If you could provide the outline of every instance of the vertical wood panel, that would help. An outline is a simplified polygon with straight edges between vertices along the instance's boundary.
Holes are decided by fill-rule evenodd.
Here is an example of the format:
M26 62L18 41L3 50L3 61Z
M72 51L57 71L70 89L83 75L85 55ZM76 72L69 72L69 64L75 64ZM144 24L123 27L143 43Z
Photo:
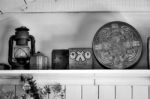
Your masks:
M98 86L93 86L95 85L91 86L82 86L82 99L98 99Z
M99 86L99 99L115 99L115 86Z
M15 85L0 85L0 99L14 99L15 95Z
M78 85L75 86L69 85L67 86L66 87L66 99L81 99L81 86L80 85L76 86Z
M148 99L150 99L150 86L148 84Z
M116 99L132 99L132 91L131 86L116 86Z
M148 99L148 86L133 86L133 99Z
M25 93L25 92L22 87L24 86L20 85L16 85L16 98L20 99Z

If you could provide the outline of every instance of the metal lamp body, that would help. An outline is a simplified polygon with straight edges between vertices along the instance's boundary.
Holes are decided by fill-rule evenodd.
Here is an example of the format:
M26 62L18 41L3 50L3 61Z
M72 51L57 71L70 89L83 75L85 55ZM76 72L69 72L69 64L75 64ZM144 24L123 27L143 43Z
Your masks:
M48 62L49 64L48 59L49 58L42 53L38 52L37 52L37 53L32 56L31 55L30 62L30 69L34 70L38 70L47 69L48 67Z
M30 56L32 56L35 52L35 41L33 36L31 35L29 35L29 29L25 27L20 27L15 29L16 31L15 35L12 35L9 40L9 54L8 61L9 63L12 67L12 69L29 69L29 62ZM30 40L31 44L30 42L31 45L29 46L28 44Z

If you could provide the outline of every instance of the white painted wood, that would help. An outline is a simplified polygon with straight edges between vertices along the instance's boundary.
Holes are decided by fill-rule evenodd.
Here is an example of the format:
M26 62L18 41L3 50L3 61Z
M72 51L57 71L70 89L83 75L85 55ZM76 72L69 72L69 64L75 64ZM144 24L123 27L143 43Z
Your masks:
M115 99L115 86L99 86L99 99Z
M101 72L97 73L95 73L96 84L99 85L150 85L150 78L149 80L150 73L149 75L150 71L148 70L145 71L141 70L143 71L139 70L130 70L132 71L128 70L127 71L125 70L114 70L116 71L112 70L114 71L106 71L102 73Z
M15 0L11 0L11 3L10 0L0 0L0 3L1 9L5 11L6 12L23 12L25 9L25 12L59 12L76 11L150 11L150 1L148 0L26 0L27 6L24 1L23 3L24 0Z
M149 99L148 94L148 86L133 86L133 99Z
M6 84L18 84L20 80L20 75L23 74L29 74L33 75L34 78L37 82L37 84L42 85L49 84L60 83L62 85L93 85L94 83L93 78L94 80L94 74L90 73L86 74L88 73L82 73L84 74L80 73L54 73L46 72L46 70L44 74L42 70L42 72L37 71L39 72L34 73L30 73L32 72L28 73L27 72L25 73L19 73L15 72L17 73L12 72L12 73L10 72L0 73L0 82L1 80L0 84L6 82L8 83Z
M21 70L16 70L14 71L0 71L0 83L3 83L5 79L5 81L11 84L10 80L11 78L12 83L15 84L19 83L19 76L22 74L31 74L33 75L35 80L37 80L37 83L40 84L52 84L57 82L63 85L95 85L93 84L100 85L150 85L150 71L148 70L128 70L130 71L122 70L84 70L65 70L61 71L53 70L40 70L32 71L34 70L28 71Z
M66 99L81 99L81 86L73 86L70 85L66 86Z
M63 79L59 80L52 79L54 80L48 79L46 82L46 79L39 80L38 78L37 83L40 84L46 84L50 83L48 84L60 83L62 85L93 85L94 83L94 81L92 80L72 80L74 79L66 80L64 79L63 81Z
M150 86L148 86L148 98L150 98Z
M150 79L147 77L111 77L107 76L102 78L97 78L95 82L97 86L98 85L150 85Z
M112 78L113 77L118 77L124 78L128 77L126 78L139 77L150 77L150 70L135 70L131 69L133 70L129 69L131 70L99 70L93 71L95 73L95 78L108 77ZM89 72L93 72L91 71L89 71Z
M94 85L92 86L88 85L90 86L84 86L83 84L82 89L82 99L98 99L98 86L94 86Z
M19 85L20 83L20 79L0 79L0 85Z
M21 11L21 6L24 6L25 2L24 4L23 0L0 0L0 10L5 12L6 11Z
M33 74L34 77L37 81L37 83L42 84L52 83L50 84L55 83L57 82L63 85L93 85L94 83L93 79L94 75L95 74L90 74L74 73L69 73L71 74L63 73L52 73L48 74L44 73L46 74Z
M56 74L54 73L61 74L63 73L67 78L67 74L71 74L75 73L80 75L81 76L80 74L95 74L95 78L108 77L130 77L128 78L133 77L150 77L150 70L26 70L28 71L24 70L7 70L3 71L5 70L0 70L0 74L4 74L7 75L11 74L15 75L16 74L27 73L38 74L36 75L40 74L38 75L45 74L54 74L52 75Z
M132 99L132 91L131 86L117 86L116 84L116 99Z

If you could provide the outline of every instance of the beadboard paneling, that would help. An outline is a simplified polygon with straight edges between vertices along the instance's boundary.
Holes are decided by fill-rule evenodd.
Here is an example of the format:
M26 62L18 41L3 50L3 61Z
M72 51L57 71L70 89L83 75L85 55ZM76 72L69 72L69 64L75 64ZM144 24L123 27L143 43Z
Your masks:
M80 86L78 85L75 86L69 85L67 86L66 87L66 99L81 99L82 96L80 95L82 95L81 90L81 84Z
M24 92L23 87L22 85L17 85L15 86L16 88L16 97L19 99L25 94L25 90Z
M90 86L82 86L82 99L98 99L98 86L94 86L88 85Z
M64 99L149 99L150 97L150 91L148 82L146 83L145 84L145 80L149 81L149 70L143 71L132 71L132 70L124 72L122 70L120 71L112 70L114 71L100 71L99 69L98 73L89 73L85 73L85 71L82 71L82 73L73 73L69 72L63 73L45 73L44 71L40 73L32 73L33 76L37 83L37 86L43 88L46 84L46 83L45 83L41 85L42 81L44 82L47 81L47 86L51 87L51 94L48 95L43 98L46 99L63 99L61 98L63 95ZM18 74L16 73L5 74L1 73L0 80L1 81L0 86L1 92L0 90L0 95L4 98L3 93L8 93L13 95L13 96L17 95L15 96L21 97L24 93L23 89L22 88L21 83L15 83L11 84L11 81L15 81L20 82L19 77L20 73L18 71ZM59 89L61 88L53 85L61 84L58 80L63 80L67 81L61 86L62 90L57 93L57 92L52 89ZM87 82L89 80L93 82L91 84L83 83L78 83L78 80L85 80L85 77ZM136 81L133 79L137 79L143 84L136 83L136 82L128 84L127 81L132 81L130 80ZM54 82L50 79L57 79L57 82ZM95 82L98 78L99 83ZM112 84L111 84L114 80L116 82ZM10 99L6 97L5 97L4 99ZM129 76L130 73L132 77ZM120 79L121 77L125 79ZM67 80L71 82L68 83ZM102 81L105 80L105 83ZM62 92L64 93L62 96ZM108 73L107 74L107 75L104 74ZM72 84L69 83L72 82Z
M116 86L116 99L132 99L132 91L131 86Z
M0 99L14 99L15 95L15 86L13 85L0 85Z
M116 99L115 92L115 86L99 86L99 99Z
M149 99L150 97L148 97L149 92L148 91L148 86L133 86L133 99Z

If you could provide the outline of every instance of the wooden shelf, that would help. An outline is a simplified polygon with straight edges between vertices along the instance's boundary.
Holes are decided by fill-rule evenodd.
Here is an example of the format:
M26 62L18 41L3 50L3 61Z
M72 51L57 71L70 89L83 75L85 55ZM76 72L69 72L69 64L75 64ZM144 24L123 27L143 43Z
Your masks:
M5 70L7 71L0 71L0 82L2 83L7 82L7 84L11 83L12 84L19 84L19 78L21 74L32 74L39 84L54 83L58 82L65 85L103 85L133 85L131 84L138 85L150 85L150 70L10 70L12 71ZM9 80L9 82L6 81L7 80ZM11 82L10 80L11 78ZM4 80L5 78L5 81Z
M73 74L75 73L80 74L78 73L83 74L91 74L95 73L93 74L98 74L100 76L132 76L136 77L136 76L140 77L138 76L143 77L149 77L150 75L150 70L142 69L144 70L136 70L132 69L131 71L131 69L127 70L129 69L121 70L112 70L114 69L108 70L105 69L101 70L0 70L0 74L15 74L28 73L32 73L39 74L37 73L44 74L46 73L51 74L56 73L60 74L58 73L69 74Z

